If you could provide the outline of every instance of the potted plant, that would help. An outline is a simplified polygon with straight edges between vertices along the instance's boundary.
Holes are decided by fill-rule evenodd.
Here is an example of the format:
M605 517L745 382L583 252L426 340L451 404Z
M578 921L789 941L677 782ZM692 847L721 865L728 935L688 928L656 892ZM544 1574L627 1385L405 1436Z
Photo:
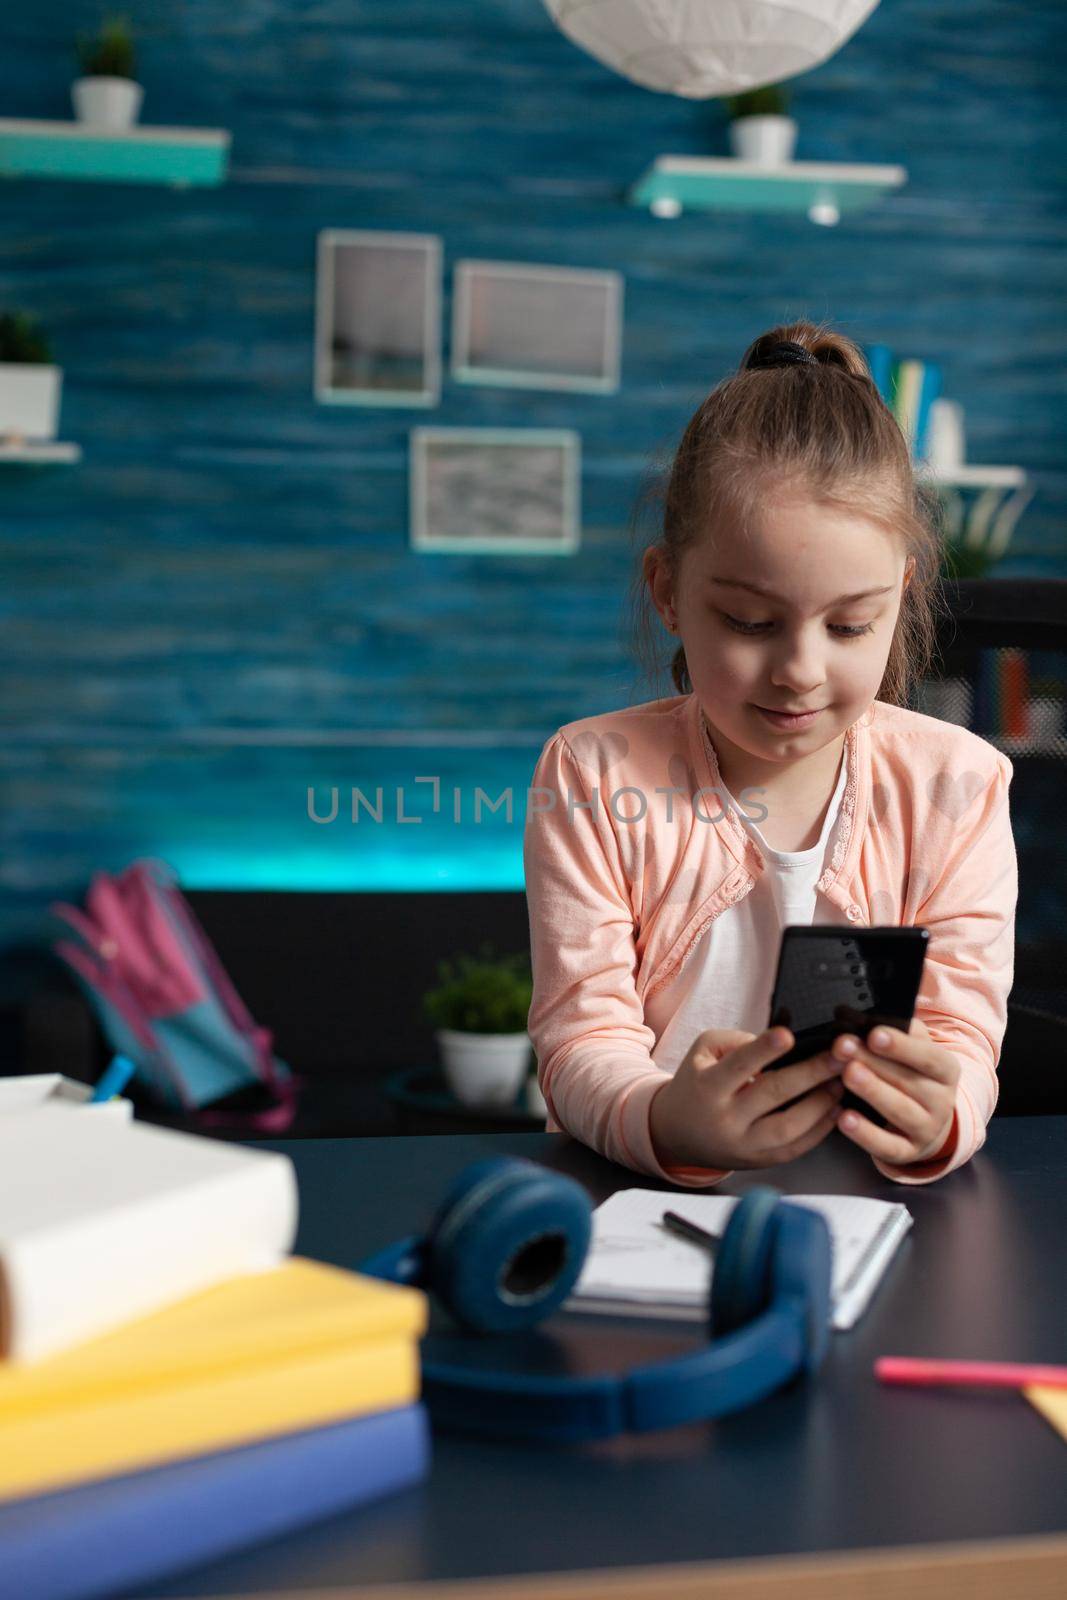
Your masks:
M942 548L941 576L948 580L980 578L988 576L995 563L995 559L983 545L973 546L958 537L945 538Z
M136 81L136 62L134 45L128 21L121 17L104 18L97 36L79 35L76 52L83 74L72 84L72 96L76 117L83 123L117 129L127 128L137 121L143 97L143 87Z
M942 575L949 579L988 577L998 562L1002 560L1010 545L1016 524L1023 508L1033 496L1034 490L1029 486L989 523L976 510L944 539L942 549Z
M510 1106L516 1101L531 1066L531 1044L526 1027L532 996L532 977L527 956L519 954L495 958L490 944L483 944L477 956L465 955L438 964L438 984L423 996L424 1015L436 1026L436 1038L447 1085L458 1101L469 1106Z
M0 434L13 444L29 440L51 440L56 437L63 370L52 363L50 344L36 320L21 312L0 313Z
M787 164L792 158L797 136L797 124L787 113L789 93L781 84L771 84L742 92L727 99L727 108L730 119L729 135L731 152L737 158L766 166Z

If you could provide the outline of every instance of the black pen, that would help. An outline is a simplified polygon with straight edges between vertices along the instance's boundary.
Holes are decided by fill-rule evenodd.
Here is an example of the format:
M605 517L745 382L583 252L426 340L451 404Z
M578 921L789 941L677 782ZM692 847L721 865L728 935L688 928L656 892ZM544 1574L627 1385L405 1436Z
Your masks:
M664 1212L661 1219L662 1225L671 1231L700 1245L713 1255L716 1251L718 1242L722 1236L710 1232L673 1211Z

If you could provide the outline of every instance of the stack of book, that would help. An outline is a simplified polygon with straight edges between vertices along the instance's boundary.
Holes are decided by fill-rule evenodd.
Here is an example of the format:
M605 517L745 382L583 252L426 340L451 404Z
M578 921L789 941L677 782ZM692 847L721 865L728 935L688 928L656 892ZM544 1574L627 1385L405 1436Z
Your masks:
M429 1422L419 1399L419 1340L428 1322L425 1294L291 1255L298 1208L293 1168L286 1157L91 1113L85 1106L49 1102L0 1112L0 1589L23 1600L89 1600L181 1570L416 1483L430 1471Z
M897 359L890 348L883 344L871 344L864 349L873 380L884 402L892 413L909 445L913 460L928 459L930 411L932 403L941 396L943 372L938 364L913 358Z

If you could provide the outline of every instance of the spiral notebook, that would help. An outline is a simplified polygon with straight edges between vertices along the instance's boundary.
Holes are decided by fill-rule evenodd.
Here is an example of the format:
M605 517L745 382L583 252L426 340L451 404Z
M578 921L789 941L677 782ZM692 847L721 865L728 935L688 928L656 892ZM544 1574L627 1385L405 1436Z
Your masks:
M592 1237L583 1270L562 1310L700 1320L707 1315L709 1284L715 1257L703 1247L666 1230L661 1221L663 1211L670 1209L713 1234L723 1234L738 1197L687 1194L636 1188L619 1191L594 1210ZM831 1324L836 1331L851 1328L863 1313L914 1219L904 1204L850 1195L782 1196L785 1203L805 1206L822 1214L830 1229L832 1245Z

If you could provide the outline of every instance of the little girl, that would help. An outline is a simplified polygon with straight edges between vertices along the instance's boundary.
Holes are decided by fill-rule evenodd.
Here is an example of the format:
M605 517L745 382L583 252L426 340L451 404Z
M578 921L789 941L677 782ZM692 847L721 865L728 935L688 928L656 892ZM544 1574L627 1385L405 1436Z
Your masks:
M914 481L908 445L872 381L860 347L825 327L799 322L764 333L688 422L667 482L662 539L643 554L642 589L680 645L671 665L677 695L568 723L544 745L528 797L524 852L534 986L528 1022L551 1131L565 1130L614 1161L690 1188L716 1184L737 1168L766 1168L805 1154L836 1126L896 1182L927 1183L963 1164L981 1147L998 1092L996 1075L1013 972L1017 868L1007 800L1013 764L977 734L907 709L910 691L933 659L940 550L936 523ZM788 1029L765 1027L782 927L803 924L922 925L930 931L923 979L912 1026L839 1039L830 1053L764 1073L794 1042ZM838 1107L845 1086L863 1099L878 1119Z

